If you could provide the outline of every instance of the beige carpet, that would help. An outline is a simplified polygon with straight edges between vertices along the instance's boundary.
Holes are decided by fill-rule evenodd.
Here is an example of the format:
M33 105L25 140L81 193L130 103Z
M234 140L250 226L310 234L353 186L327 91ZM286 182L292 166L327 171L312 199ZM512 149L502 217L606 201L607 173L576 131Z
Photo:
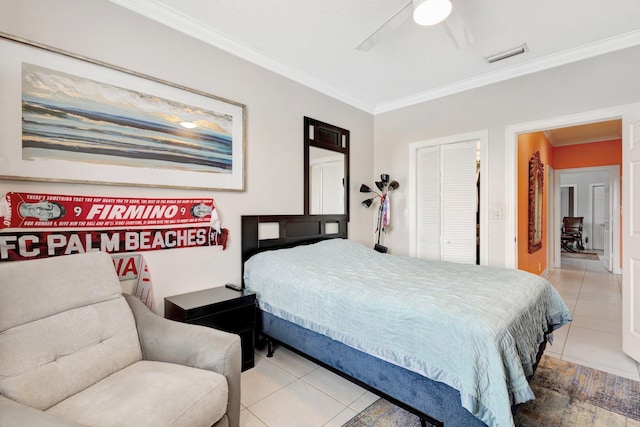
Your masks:
M521 405L515 416L515 426L520 427L544 427L549 426L586 427L640 427L640 382L635 381L544 355L531 383L536 400ZM347 423L342 427L419 427L420 423L418 417L380 398L374 403Z

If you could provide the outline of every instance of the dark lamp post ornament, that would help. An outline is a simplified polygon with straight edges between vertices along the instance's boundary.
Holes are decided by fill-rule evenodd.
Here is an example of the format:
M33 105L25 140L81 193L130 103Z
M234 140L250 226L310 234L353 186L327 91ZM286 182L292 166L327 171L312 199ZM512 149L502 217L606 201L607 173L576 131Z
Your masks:
M380 245L380 240L381 232L387 232L390 224L390 200L389 193L399 187L399 183L396 180L389 182L389 174L383 174L380 176L381 180L374 183L380 192L378 193L365 184L361 184L360 191L362 193L376 193L374 197L363 200L361 203L365 208L370 208L376 198L380 198L380 204L378 212L378 217L376 233L377 235L377 242L374 246L375 250L382 253L386 253L388 249L387 247Z

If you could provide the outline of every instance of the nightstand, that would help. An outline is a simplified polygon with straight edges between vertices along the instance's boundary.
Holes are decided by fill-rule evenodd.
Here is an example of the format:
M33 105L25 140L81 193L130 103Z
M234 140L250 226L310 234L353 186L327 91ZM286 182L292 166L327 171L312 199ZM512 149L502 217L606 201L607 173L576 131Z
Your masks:
M254 364L254 350L255 343L254 339L256 320L256 293L245 290L240 292L222 287L217 287L189 293L172 296L165 298L165 317L169 319L187 323L202 325L240 335L242 348L242 371L252 368Z

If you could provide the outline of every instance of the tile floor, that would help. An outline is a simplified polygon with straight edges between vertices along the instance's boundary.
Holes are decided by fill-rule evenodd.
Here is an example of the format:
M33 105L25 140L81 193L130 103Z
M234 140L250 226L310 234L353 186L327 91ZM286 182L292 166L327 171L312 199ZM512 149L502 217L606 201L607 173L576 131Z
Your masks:
M273 358L265 358L265 351L256 351L256 366L242 374L242 396L241 427L333 427L341 426L376 400L377 396L284 348L278 348ZM551 356L634 379L640 381L640 366L621 352L621 277L607 273L600 262L572 259L563 260L562 268L550 271L548 279L556 288L574 315L574 322L556 332L553 345L548 347L546 353Z
M547 278L558 291L573 314L573 322L554 333L554 343L546 348L545 353L551 356L625 377L640 381L640 365L622 352L621 330L622 326L621 276L608 273L600 261L592 261L562 258L562 269L552 270Z

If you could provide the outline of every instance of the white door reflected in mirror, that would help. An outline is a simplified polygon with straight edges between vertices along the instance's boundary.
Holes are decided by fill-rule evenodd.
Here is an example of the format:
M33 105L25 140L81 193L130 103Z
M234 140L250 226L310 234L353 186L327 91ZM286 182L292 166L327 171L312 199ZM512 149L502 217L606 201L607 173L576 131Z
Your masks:
M309 202L310 214L344 214L344 155L333 151L311 146L309 154L309 189L310 193Z

